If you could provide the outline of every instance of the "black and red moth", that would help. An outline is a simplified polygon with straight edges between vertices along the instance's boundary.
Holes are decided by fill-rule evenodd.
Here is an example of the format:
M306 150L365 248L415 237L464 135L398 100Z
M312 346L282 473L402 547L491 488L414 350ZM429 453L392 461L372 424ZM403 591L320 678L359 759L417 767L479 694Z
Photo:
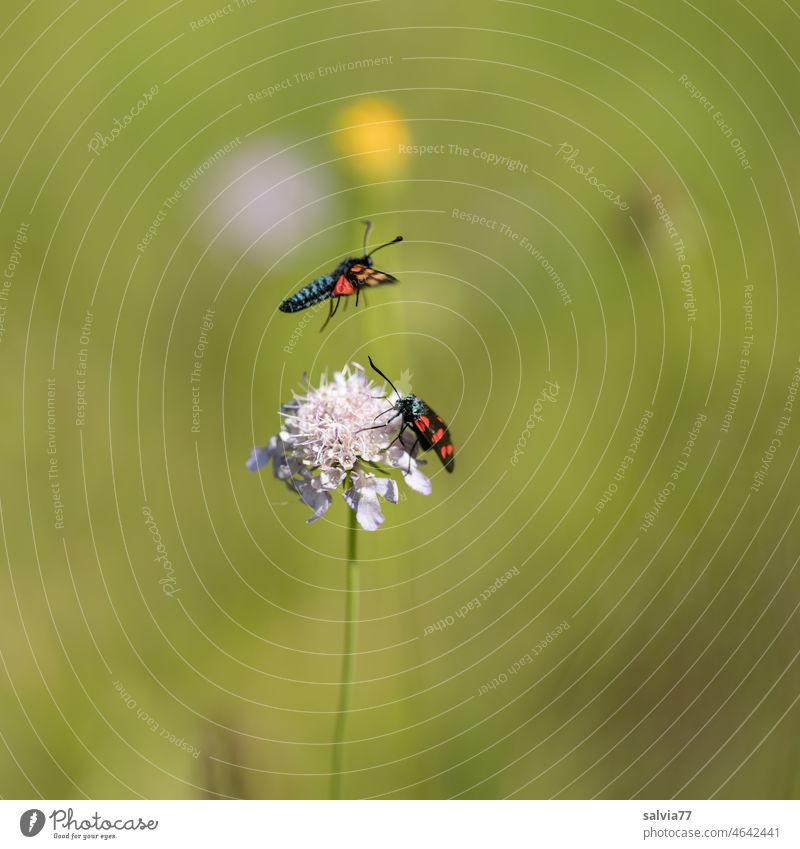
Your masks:
M417 441L425 451L434 449L448 473L454 471L454 449L448 426L426 403L414 394L401 395L389 379L374 363L368 355L369 363L373 370L388 382L397 396L397 400L392 407L383 414L395 411L394 415L380 427L390 423L398 416L402 417L402 424L399 432L393 441L400 439L406 429L410 429L416 437Z
M372 225L372 221L365 221L366 227L364 238L364 255L358 258L348 257L342 260L333 272L319 277L310 282L296 293L279 304L279 311L290 313L300 311L316 304L327 298L331 299L329 313L323 328L337 311L342 297L349 296L355 293L357 307L361 288L395 283L397 278L372 267L372 255L380 249L401 241L404 237L398 236L370 252L367 251L367 241Z

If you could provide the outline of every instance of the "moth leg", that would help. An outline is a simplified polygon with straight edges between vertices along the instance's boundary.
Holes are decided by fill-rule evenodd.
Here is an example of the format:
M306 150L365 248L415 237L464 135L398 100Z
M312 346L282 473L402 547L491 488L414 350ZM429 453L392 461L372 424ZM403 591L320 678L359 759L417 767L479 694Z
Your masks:
M420 443L419 436L417 436L414 444L411 449L408 453L409 454L408 473L409 475L411 472L411 460L413 456L414 451Z
M324 330L328 323L335 314L338 309L339 305L340 297L337 296L335 306L334 303L334 299L330 297L329 304L329 314L325 321L320 329L320 333Z
M399 440L403 433L409 426L404 422L395 438L391 441L386 450L388 450L395 442ZM385 423L388 425L397 417L396 416Z
M414 450L420 443L419 436L417 436L414 444L408 453L409 458L407 474L411 474L411 462ZM397 435L387 447L387 451L395 441L399 440L406 429L411 428L405 421Z
M387 427L398 416L402 414L396 412L396 415L390 418L390 419L383 423L376 425L359 429L357 432L360 432L365 430L382 428L383 427ZM393 408L389 409L379 414L374 418L378 418L378 416L383 415L391 411ZM398 435L387 448L388 449L399 436L399 433Z
M333 318L333 310L329 309L328 312L328 317L322 322L322 326L319 330L320 334L328 326L328 322Z

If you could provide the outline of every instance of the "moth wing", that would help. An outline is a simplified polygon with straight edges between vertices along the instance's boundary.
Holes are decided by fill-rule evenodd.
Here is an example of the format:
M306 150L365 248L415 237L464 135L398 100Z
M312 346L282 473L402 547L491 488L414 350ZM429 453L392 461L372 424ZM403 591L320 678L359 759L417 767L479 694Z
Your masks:
M397 278L389 274L362 264L356 264L351 268L350 273L351 279L357 287L361 287L368 286L372 287L397 282Z
M413 427L424 450L434 450L448 472L452 472L454 468L454 448L448 426L431 408L426 405L425 412L414 421Z

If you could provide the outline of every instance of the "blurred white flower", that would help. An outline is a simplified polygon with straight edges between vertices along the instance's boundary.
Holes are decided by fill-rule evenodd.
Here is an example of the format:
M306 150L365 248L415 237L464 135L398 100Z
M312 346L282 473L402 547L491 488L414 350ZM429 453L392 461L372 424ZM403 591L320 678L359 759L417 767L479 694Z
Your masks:
M210 237L238 252L251 251L263 261L272 260L310 235L323 231L330 223L333 212L326 197L332 191L326 168L314 168L314 161L297 149L282 150L279 139L250 139L219 160L200 182L203 191L198 193L198 202L204 205L213 200L209 214L203 216L202 223Z
M255 448L247 462L247 468L254 472L272 461L274 476L285 483L314 511L309 522L319 519L328 509L332 501L331 492L342 485L344 500L356 514L359 524L366 530L376 530L384 521L379 497L390 503L398 503L398 484L387 475L390 468L398 469L411 489L426 495L431 491L430 480L418 469L418 461L408 452L414 440L395 439L401 423L398 417L390 424L374 427L375 419L387 410L387 402L380 394L385 390L367 378L361 366L353 363L334 373L330 382L324 374L318 388L309 388L305 395L297 395L280 409L285 422L282 429L264 448Z

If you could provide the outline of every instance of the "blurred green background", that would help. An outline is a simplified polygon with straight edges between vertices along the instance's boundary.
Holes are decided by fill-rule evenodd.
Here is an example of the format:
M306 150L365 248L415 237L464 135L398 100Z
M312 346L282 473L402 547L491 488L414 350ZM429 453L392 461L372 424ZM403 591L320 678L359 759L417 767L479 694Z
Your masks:
M433 461L430 497L408 492L377 534L360 533L363 596L344 791L351 797L797 797L800 791L798 456L797 211L800 11L796 2L515 2L294 4L197 2L25 3L4 4L0 332L3 391L0 791L4 797L298 798L326 796L342 637L346 508L341 498L319 523L269 473L247 473L245 457L279 428L278 409L303 379L372 357L434 407L451 425L459 461L452 477ZM367 308L349 306L320 334L323 314L278 314L277 303L360 246L365 217L375 221L374 242L405 236L376 263L402 282L371 294ZM537 401L548 380L559 385L554 400ZM156 526L170 565L156 560Z

